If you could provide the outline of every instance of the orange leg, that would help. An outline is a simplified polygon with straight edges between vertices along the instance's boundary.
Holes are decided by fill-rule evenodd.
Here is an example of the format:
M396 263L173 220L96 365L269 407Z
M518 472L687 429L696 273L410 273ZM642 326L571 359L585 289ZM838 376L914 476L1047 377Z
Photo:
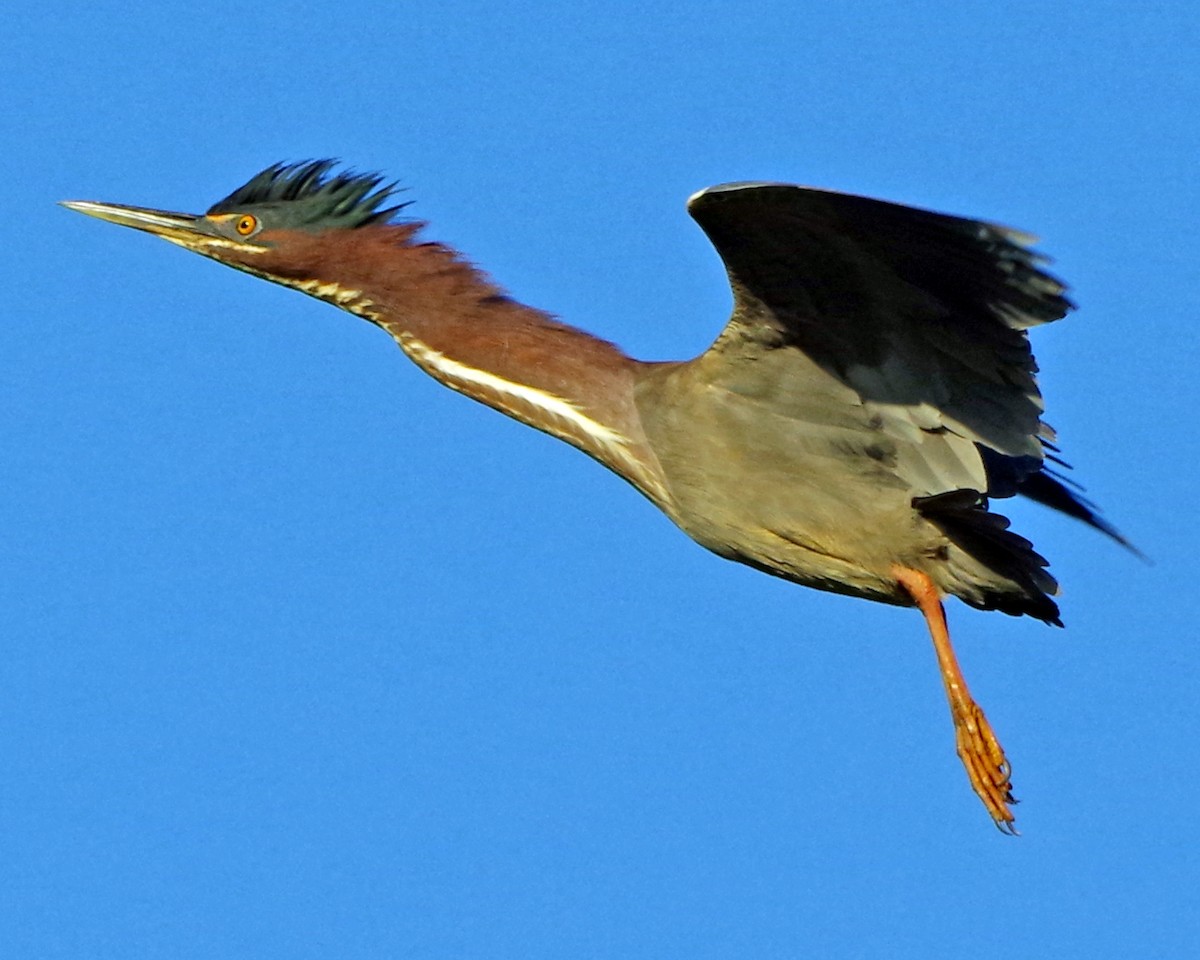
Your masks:
M897 565L891 569L898 582L915 601L925 618L933 641L955 728L957 753L965 768L973 789L983 803L996 825L1002 832L1015 835L1014 816L1008 805L1016 803L1011 791L1011 767L982 710L971 696L951 644L942 604L936 586L927 574Z

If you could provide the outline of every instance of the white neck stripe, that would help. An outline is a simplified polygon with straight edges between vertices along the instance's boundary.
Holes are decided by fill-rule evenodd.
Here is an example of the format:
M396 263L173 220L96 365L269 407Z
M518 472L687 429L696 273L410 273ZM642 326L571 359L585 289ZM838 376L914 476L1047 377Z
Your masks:
M471 367L450 358L410 335L401 334L401 345L414 361L430 372L437 372L439 379L455 388L475 385L491 393L534 407L568 429L553 432L564 432L574 438L587 437L603 448L624 450L629 442L623 436L586 415L572 402L551 393L523 384L507 380L494 374Z
M656 502L665 503L669 500L666 490L629 449L630 439L588 416L574 403L566 398L477 369L450 358L407 333L393 333L403 349L417 365L449 387L495 407L521 421L576 446L605 463L634 483ZM539 411L544 416L536 423L529 408Z
M576 446L624 476L655 502L665 506L671 501L660 479L630 450L630 439L586 414L575 402L544 390L504 378L453 359L385 320L371 309L374 305L360 290L342 287L334 282L271 279L280 282L367 319L386 330L421 369L452 389L489 405L520 421Z

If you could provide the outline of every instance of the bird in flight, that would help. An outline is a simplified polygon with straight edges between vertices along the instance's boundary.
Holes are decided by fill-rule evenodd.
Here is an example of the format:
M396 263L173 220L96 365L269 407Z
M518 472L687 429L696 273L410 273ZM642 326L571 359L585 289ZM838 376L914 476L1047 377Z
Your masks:
M324 160L270 166L200 216L84 200L63 203L74 211L147 232L224 264L323 300L381 327L420 368L448 387L577 447L628 481L695 541L719 555L808 587L921 610L928 627L950 707L957 749L973 789L1000 830L1015 834L1010 764L990 723L969 691L951 644L941 600L950 595L976 607L1061 625L1047 562L992 509L992 501L1022 494L1080 520L1130 546L1050 465L1059 464L1053 431L1044 423L1028 329L1061 318L1072 308L1062 283L1044 271L1031 236L1009 228L843 193L778 183L732 183L701 190L687 204L724 263L733 293L732 317L711 347L690 361L650 363L630 358L615 346L514 300L455 250L424 238L425 224L408 218L381 176L343 171Z

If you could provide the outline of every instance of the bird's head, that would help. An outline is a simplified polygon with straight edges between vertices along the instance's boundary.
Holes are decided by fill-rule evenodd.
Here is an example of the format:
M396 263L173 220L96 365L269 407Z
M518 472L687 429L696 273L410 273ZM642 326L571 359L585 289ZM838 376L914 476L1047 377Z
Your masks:
M332 173L336 161L323 160L272 165L200 215L89 201L63 201L65 207L108 222L145 231L227 265L273 281L301 288L346 277L322 275L341 267L338 251L379 238L380 226L393 242L413 234L417 224L396 224L393 219L407 203L391 203L397 188L377 174Z

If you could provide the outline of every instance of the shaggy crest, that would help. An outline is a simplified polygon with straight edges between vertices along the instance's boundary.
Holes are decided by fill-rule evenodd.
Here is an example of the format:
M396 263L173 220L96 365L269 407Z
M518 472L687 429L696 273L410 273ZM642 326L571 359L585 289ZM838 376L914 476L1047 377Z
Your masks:
M312 230L343 229L389 222L407 203L383 206L397 191L396 183L386 183L381 175L346 171L329 176L337 161L327 159L290 164L278 163L265 169L207 211L209 215L235 213L251 210L269 210L277 224L283 219L290 228Z

